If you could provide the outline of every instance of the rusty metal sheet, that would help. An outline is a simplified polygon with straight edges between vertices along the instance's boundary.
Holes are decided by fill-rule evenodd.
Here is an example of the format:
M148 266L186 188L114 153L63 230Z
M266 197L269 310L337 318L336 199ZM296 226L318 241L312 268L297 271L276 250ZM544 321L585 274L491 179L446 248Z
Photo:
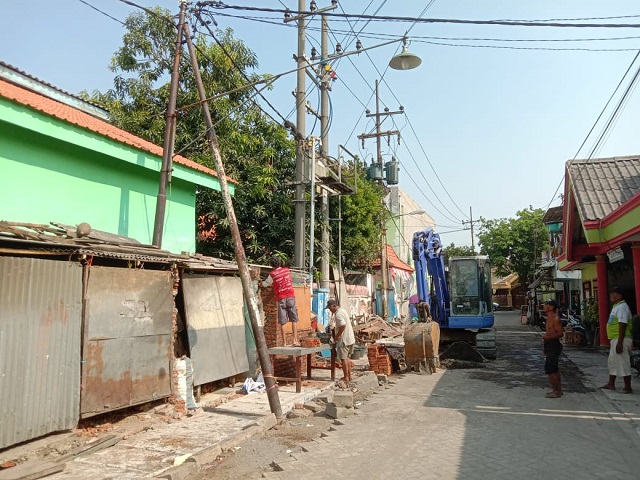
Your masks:
M80 389L80 367L82 292L82 268L76 263L27 258L0 257L0 449L53 432L75 427L79 419Z
M241 281L236 277L193 275L184 274L182 280L186 319L191 357L194 370L194 385L199 385L233 376L247 371L249 367L247 357L245 334L245 325L243 313L243 295Z
M172 328L172 281L170 272L106 267L91 267L87 284L82 380L81 414L83 418L168 396L171 392Z

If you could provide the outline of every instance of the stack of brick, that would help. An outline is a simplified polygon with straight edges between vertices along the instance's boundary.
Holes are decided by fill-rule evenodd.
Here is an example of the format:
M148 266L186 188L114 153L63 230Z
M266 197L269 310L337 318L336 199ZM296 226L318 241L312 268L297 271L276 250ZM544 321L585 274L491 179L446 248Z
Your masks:
M317 347L322 345L321 341L318 338L314 337L306 337L301 340L301 346L306 348L310 348Z
M261 290L264 315L264 325L263 330L268 348L280 347L286 344L291 345L293 341L292 333L285 333L287 339L283 339L280 330L277 314L277 304L275 297L271 288ZM295 375L295 361L293 357L283 356L275 356L273 362L274 372L276 376L293 378ZM312 332L309 327L304 329L298 329L298 337L302 340ZM302 359L302 371L306 372L306 355Z
M372 344L368 346L368 354L369 368L377 374L392 375L392 369L391 358L384 346Z

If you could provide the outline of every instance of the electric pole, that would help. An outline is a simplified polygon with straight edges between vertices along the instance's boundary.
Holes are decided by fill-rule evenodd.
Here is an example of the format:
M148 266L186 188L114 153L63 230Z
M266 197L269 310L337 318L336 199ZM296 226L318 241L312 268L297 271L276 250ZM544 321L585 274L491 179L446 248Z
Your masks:
M382 137L389 137L395 135L400 136L399 130L381 131L381 117L385 117L404 113L402 106L399 111L391 112L387 109L381 113L380 107L378 79L375 84L376 108L376 113L372 114L367 111L366 117L375 117L376 127L376 134L362 134L357 137L364 143L364 139L376 137L377 161L381 174L384 170L384 167L382 155L381 142ZM380 222L381 226L381 291L382 316L386 321L388 318L388 263L386 239L385 205L383 196L382 202L383 206ZM381 186L387 190L382 176L378 181Z
M321 195L321 209L324 221L321 230L321 276L320 287L324 289L328 290L330 286L330 264L329 260L330 242L328 225L329 213L329 198L327 190L323 188ZM320 117L321 131L321 145L320 149L325 165L329 150L329 87L329 78L326 70L322 68L322 75L320 79L321 97L321 113ZM321 57L326 61L328 58L328 25L326 15L321 15Z
M183 0L180 4L180 10L178 24L178 32L175 45L173 67L171 75L170 89L170 93L166 115L166 119L163 148L163 156L161 166L159 187L156 206L152 244L161 249L166 209L166 190L171 178L172 161L175 139L176 117L176 106L179 81L179 70L182 48L183 29L185 24L186 9L188 5Z
M462 221L463 226L464 225L468 224L470 225L471 239L471 246L472 254L475 255L475 248L474 227L474 223L481 221L479 220L473 220L472 208L470 205L470 220L468 221Z
M256 294L253 287L245 252L242 242L235 212L224 169L224 165L220 154L218 142L208 104L207 97L203 84L195 51L188 26L185 24L183 28L184 39L187 44L197 88L202 105L203 114L207 128L207 138L216 166L216 170L229 223L234 244L235 256L239 271L244 295L247 305L266 388L267 395L271 411L278 418L282 418L282 411L275 378L263 331L259 326L258 320L260 316ZM186 5L186 1L182 1L181 6Z
M306 158L303 141L298 141L296 151L296 175L295 179L296 185L295 201L294 242L294 254L293 265L299 269L304 269L306 248L305 235L306 212L305 197L305 173L308 169L306 163ZM306 48L305 15L301 15L297 18L298 24L297 81L295 94L296 102L297 121L296 126L297 130L302 137L306 136L305 110L306 88L305 50ZM298 11L303 12L305 8L305 0L298 0Z

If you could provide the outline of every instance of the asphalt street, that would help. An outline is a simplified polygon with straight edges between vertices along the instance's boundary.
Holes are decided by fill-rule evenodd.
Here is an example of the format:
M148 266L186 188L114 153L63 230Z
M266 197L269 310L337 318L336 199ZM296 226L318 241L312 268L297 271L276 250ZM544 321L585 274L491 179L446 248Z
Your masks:
M640 479L640 437L635 427L640 423L637 414L624 411L614 397L596 388L595 381L565 355L561 361L565 395L558 399L548 399L543 395L549 390L547 378L544 374L540 332L521 325L517 313L498 313L496 323L499 358L481 369L449 369L430 375L409 374L393 378L395 383L371 396L353 417L346 418L325 436L305 445L306 452L295 453L281 472L266 473L266 477L298 480L347 478L360 479L400 478L405 479L596 479L601 478ZM624 396L631 412L637 411L639 390L632 396ZM595 362L606 362L606 357L596 353Z

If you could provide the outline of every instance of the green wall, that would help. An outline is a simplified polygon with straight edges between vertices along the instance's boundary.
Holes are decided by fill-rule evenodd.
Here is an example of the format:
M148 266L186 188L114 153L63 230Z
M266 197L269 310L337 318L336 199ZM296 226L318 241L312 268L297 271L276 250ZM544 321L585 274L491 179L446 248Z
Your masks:
M87 221L93 228L130 237L147 244L151 244L159 176L158 169L154 169L161 159L156 156L21 106L0 98L0 166L3 182L0 191L0 220L47 224L52 221L74 225ZM167 196L166 217L162 248L177 253L184 251L195 251L196 222L195 215L195 182L202 173L176 165ZM211 187L218 187L217 180L207 175L200 184ZM128 154L134 161L123 160Z

